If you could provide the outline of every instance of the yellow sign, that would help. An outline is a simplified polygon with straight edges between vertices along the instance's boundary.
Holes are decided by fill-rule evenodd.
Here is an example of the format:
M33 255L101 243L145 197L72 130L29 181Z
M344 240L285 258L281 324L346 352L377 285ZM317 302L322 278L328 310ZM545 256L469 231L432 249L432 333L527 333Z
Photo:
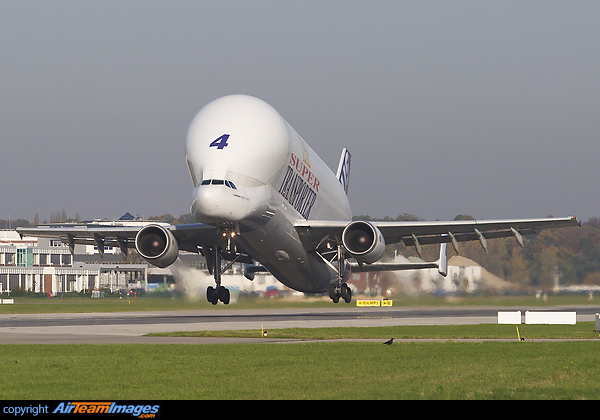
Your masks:
M357 306L362 307L372 307L376 306L379 307L380 305L380 301L378 300L357 300Z
M392 307L392 300L383 299L385 300L357 300L355 304L359 307L373 307L388 306Z

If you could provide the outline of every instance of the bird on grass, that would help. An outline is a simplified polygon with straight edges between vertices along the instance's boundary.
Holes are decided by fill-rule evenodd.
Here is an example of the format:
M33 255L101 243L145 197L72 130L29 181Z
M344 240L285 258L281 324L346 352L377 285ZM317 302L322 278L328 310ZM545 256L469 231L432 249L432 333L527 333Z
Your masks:
M391 339L383 343L383 344L390 345L393 343L394 339L395 338L391 338Z

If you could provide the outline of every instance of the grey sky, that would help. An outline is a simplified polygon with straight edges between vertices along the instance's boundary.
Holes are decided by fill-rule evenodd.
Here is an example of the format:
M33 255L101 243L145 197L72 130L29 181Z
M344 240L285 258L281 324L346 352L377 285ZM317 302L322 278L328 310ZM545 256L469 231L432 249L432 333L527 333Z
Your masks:
M427 219L451 219L462 213L482 219L578 215L583 220L600 215L600 169L600 2L594 1L229 1L0 1L0 166L3 176L0 185L0 218L45 218L64 209L70 217L79 212L82 218L119 217L127 211L145 216L171 213L175 216L188 212L192 188L183 155L184 138L190 121L201 106L222 95L246 92L272 104L334 170L343 146L353 153L349 192L353 213L382 217L408 212Z

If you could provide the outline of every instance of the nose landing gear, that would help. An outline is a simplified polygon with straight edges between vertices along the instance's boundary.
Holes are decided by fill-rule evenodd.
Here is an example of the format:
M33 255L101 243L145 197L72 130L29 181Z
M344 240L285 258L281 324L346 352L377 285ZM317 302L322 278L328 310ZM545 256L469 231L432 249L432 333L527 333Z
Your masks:
M213 275L216 285L215 287L211 286L208 287L206 292L207 300L215 306L220 301L226 305L230 303L230 293L228 289L221 285L221 276L237 259L237 258L232 261L223 268L221 268L221 253L218 247L211 248L206 256L207 261L212 260L212 264L207 264Z
M221 266L222 257L221 250L217 245L213 248L208 248L205 257L209 271L213 276L217 287L209 286L207 289L207 301L215 305L220 301L226 305L230 303L230 292L228 289L221 285L221 275L234 264L240 257L239 252L223 269ZM223 231L222 236L227 239L226 253L230 254L234 251L234 247L232 243L235 236L235 231Z

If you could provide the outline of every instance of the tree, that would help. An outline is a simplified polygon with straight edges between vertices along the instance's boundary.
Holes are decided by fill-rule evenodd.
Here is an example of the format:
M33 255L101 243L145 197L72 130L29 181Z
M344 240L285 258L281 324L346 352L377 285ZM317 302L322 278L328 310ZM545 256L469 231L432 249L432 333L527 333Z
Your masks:
M157 221L167 223L172 224L175 219L171 214L167 213L159 216L153 216L149 217L149 220L153 221Z
M529 271L533 285L540 287L544 290L547 291L551 290L554 286L558 275L558 268L557 247L549 247L544 249L535 255L534 263L530 265Z
M196 223L196 221L191 213L187 213L180 216L172 222L174 223L172 224L191 224Z
M464 220L476 220L473 216L469 215L458 214L454 219L455 221Z
M399 215L398 216L395 220L396 221L419 221L423 219L421 219L415 215L409 214L405 212Z
M526 285L528 281L527 261L525 259L523 249L519 246L515 246L517 247L512 247L511 254L506 266L506 275L505 279L510 282L515 284Z
M600 272L593 272L595 273L591 273L586 276L583 282L583 284L596 286L600 285Z

